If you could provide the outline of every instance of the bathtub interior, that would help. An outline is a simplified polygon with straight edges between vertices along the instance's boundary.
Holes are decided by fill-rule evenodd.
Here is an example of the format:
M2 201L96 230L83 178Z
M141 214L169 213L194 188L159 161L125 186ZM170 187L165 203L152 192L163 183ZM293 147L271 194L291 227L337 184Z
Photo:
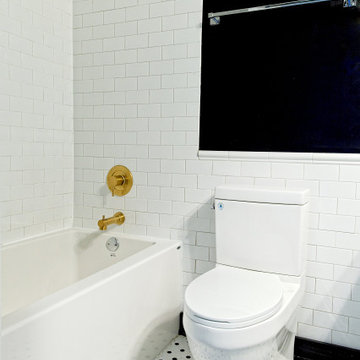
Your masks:
M50 235L22 241L2 246L2 286L1 290L2 298L2 317L9 314L87 277L151 246L154 242L125 237L124 235L116 236L120 245L118 251L110 252L106 247L106 241L114 235L97 231L68 230Z

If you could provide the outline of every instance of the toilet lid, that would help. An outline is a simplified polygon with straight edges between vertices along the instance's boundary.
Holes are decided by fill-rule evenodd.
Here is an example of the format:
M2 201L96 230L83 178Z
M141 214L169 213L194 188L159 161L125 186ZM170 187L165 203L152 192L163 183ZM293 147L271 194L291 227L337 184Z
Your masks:
M185 296L186 312L195 321L217 327L243 327L253 325L270 317L276 313L282 305L283 289L280 279L277 275L258 272L228 267L220 266L202 275L191 283L186 290Z

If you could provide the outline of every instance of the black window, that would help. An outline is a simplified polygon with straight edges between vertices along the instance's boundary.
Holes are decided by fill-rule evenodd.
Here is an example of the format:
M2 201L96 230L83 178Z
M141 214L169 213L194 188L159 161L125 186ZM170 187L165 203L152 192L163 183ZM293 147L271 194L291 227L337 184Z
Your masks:
M356 7L343 8L343 1L331 1L222 16L218 25L210 25L209 13L256 6L265 4L259 0L204 0L201 91L200 132L200 150L247 151L305 152L360 153L360 10Z

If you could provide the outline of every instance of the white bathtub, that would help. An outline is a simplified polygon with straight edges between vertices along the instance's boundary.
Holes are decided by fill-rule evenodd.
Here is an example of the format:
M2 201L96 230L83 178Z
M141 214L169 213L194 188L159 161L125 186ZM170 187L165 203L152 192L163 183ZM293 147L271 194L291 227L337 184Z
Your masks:
M115 235L109 232L77 230L73 229L2 246L2 360L151 360L178 332L178 318L182 303L181 274L181 243L174 241L136 236ZM105 243L112 236L116 236L120 244L119 249L113 253L106 249Z

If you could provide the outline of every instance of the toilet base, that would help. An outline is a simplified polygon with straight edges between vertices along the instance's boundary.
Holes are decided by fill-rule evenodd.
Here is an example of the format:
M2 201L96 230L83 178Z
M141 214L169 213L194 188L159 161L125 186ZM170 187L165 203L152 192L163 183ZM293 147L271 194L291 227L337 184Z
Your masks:
M194 360L293 360L295 333L285 326L274 339L271 339L265 342L252 347L233 350L229 350L217 349L206 344L204 344L188 336L188 340L192 355Z

